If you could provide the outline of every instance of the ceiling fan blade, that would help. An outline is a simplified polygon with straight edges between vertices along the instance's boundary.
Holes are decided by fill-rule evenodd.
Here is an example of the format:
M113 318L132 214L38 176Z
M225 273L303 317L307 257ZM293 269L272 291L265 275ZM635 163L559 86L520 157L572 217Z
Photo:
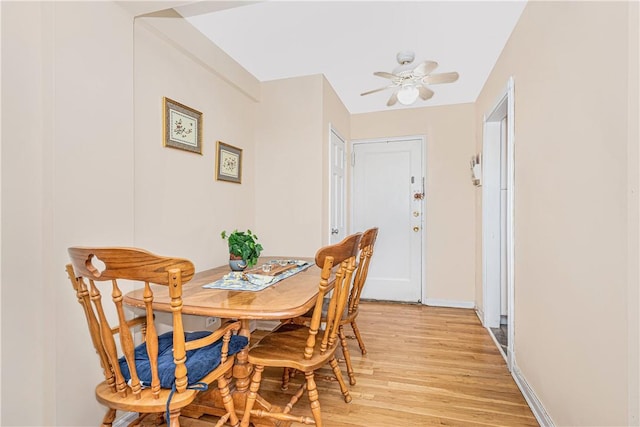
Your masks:
M433 84L450 83L455 81L459 78L459 74L456 72L447 72L449 73L444 73L425 76L422 80L423 84Z
M424 86L420 85L421 86L418 86L419 95L423 100L427 100L431 98L434 94L434 92Z
M399 77L391 73L385 72L374 72L373 74L380 77L391 79L396 79Z
M396 104L397 100L397 92L394 92L389 99L387 103L387 106L391 106L395 104Z
M389 86L388 86L376 89L361 93L360 95L363 96L377 92L385 90L390 88L395 87L395 85L391 85Z
M424 76L430 73L436 69L438 65L438 63L434 61L424 61L416 67L414 68L413 72L415 75L419 75Z

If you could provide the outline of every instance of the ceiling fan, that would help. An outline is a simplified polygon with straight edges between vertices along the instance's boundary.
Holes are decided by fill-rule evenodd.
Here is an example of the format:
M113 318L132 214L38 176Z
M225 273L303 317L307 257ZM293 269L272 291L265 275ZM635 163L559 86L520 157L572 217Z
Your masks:
M454 82L459 78L458 72L451 72L436 74L431 74L437 67L439 63L432 61L425 61L415 66L411 65L416 56L413 51L400 51L396 57L399 64L391 73L379 71L372 74L381 77L386 78L391 80L391 84L387 86L362 93L361 96L367 95L388 89L395 89L388 101L386 106L391 106L399 102L404 105L410 105L414 103L418 97L424 100L430 99L435 93L427 87L429 85Z

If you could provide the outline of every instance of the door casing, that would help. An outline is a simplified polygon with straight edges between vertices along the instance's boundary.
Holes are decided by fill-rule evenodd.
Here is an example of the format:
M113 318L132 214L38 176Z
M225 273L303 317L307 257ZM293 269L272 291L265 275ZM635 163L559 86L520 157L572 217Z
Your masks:
M514 296L515 292L514 257L515 248L514 217L515 210L514 199L514 164L515 160L514 151L515 144L514 127L514 82L512 76L494 106L484 117L483 121L482 212L482 274L483 304L482 323L487 328L498 327L500 323L500 254L501 248L500 230L503 225L506 232L505 246L506 258L508 341L506 359L510 372L515 361L515 317ZM500 155L501 123L504 118L507 118L506 135L506 156L503 156L506 168L506 217L501 225L499 208L500 192L500 176L501 164Z
M329 192L328 215L329 221L328 240L329 244L337 243L347 236L348 231L347 222L346 203L347 157L346 150L347 144L345 140L335 128L329 124L329 131ZM334 184L334 175L338 172L342 174L341 186L338 190ZM337 171L335 167L336 161L341 162L341 171ZM341 152L341 158L337 160L338 151ZM338 233L332 233L334 229L338 230ZM337 147L336 141L342 147Z

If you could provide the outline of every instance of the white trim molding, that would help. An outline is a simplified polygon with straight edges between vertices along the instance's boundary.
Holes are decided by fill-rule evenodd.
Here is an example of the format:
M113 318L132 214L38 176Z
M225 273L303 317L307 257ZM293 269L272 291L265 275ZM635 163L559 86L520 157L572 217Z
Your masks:
M555 427L554 423L541 402L522 374L518 366L514 362L512 369L512 375L538 422L543 427Z
M504 293L506 290L506 302L508 319L507 364L510 371L514 362L516 348L515 341L515 277L514 273L515 265L515 205L514 201L515 185L514 177L515 157L514 78L510 77L505 88L492 109L483 116L482 181L482 258L483 326L490 328L499 327ZM506 289L501 288L506 281Z
M138 418L139 414L135 412L125 412L115 420L114 421L112 425L114 427L126 427L128 426L134 421Z
M475 302L471 301L465 301L447 300L427 298L425 301L424 305L441 307L458 308L472 309L476 308Z

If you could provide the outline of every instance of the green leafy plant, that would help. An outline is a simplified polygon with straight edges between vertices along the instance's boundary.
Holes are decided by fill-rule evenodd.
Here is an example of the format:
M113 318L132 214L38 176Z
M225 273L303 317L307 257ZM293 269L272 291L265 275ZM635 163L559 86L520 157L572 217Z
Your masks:
M235 230L230 233L222 230L221 235L222 239L227 240L230 254L237 257L241 257L247 264L249 268L255 265L263 249L262 245L257 242L258 237L249 230L245 231L247 232Z

